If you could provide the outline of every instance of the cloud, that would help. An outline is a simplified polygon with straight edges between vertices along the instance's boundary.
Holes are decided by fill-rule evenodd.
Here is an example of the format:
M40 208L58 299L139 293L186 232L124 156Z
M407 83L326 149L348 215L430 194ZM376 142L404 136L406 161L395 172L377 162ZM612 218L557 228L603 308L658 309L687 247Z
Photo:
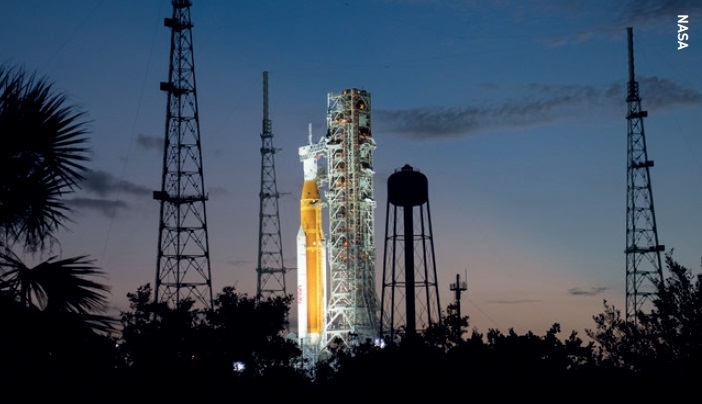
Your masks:
M542 300L534 299L515 299L513 300L491 300L487 302L489 303L506 304L515 304L534 303L538 303L542 302Z
M247 259L239 259L233 260L235 259L231 259L227 261L227 264L236 267L248 267L254 265L252 261Z
M549 10L555 15L576 15L580 21L603 21L597 26L585 25L586 29L563 33L558 36L548 36L541 41L546 45L554 47L582 43L599 39L625 41L627 27L633 27L635 36L637 31L657 30L663 32L674 32L677 28L677 16L685 14L696 17L691 20L699 20L702 13L702 3L698 0L626 0L601 4L597 2L559 2L547 1L543 3L548 5Z
M568 290L569 295L580 296L595 296L600 295L608 289L607 287L593 287L589 289L591 290L585 290L575 287L577 288L572 288Z
M689 88L685 88L667 79L655 77L647 77L640 79L636 79L639 83L639 92L645 106L658 109L668 108L672 106L698 104L702 103L702 93L694 89Z
M140 134L137 137L137 143L145 149L150 150L156 150L161 152L163 151L164 141L161 137L151 136Z
M525 86L526 94L522 99L509 99L489 105L428 108L417 108L402 110L375 110L374 124L377 131L397 135L416 140L459 138L498 129L517 129L546 124L562 119L579 118L594 108L606 108L624 105L626 97L626 83L614 83L606 87L600 87L585 85L554 85L533 83ZM639 80L640 95L645 101L644 108L661 110L683 105L702 104L702 93L696 89L684 88L671 80L655 77L644 77Z
M229 194L229 190L225 188L220 186L213 186L208 188L208 194L211 196L225 196Z
M380 110L375 112L375 124L377 131L392 133L418 140L424 139L455 138L477 133L493 128L524 127L539 123L544 123L551 120L553 115L545 110L550 107L541 102L531 103L520 103L509 99L501 105L491 106L448 107L432 108L419 108L404 110Z
M645 27L656 24L660 22L664 22L673 26L677 23L677 15L682 14L695 14L702 13L702 3L698 0L629 0L621 3L622 8L618 16L614 21L615 25L624 26Z
M601 31L586 31L563 34L558 36L549 36L541 39L541 43L549 47L558 47L586 42L597 37L606 37L608 38L616 35L621 37L623 30L617 29L615 34L614 31L609 30L600 32Z
M119 180L110 174L104 171L96 170L98 171L90 171L84 175L85 178L82 184L85 190L95 193L101 196L105 196L113 192L123 191L124 192L135 195L146 195L151 193L151 190L145 187L123 180Z
M125 202L120 200L92 199L94 198L74 198L66 201L69 206L97 210L101 212L106 216L110 218L115 217L118 208L126 209L129 205Z

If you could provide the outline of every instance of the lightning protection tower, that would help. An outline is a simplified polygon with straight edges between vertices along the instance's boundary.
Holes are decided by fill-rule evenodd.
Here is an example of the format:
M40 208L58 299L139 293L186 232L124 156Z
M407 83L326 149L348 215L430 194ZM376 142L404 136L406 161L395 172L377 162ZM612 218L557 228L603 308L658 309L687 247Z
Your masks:
M433 238L429 205L427 177L409 165L405 165L388 178L387 189L387 204L381 309L381 322L380 337L393 340L401 327L405 328L407 337L414 337L418 331L425 329L430 325L440 323L441 317Z
M170 63L168 81L160 83L160 88L167 93L167 107L161 191L154 191L154 199L160 202L160 217L155 288L155 302L167 302L174 309L187 299L211 309L213 302L205 203L207 199L204 189L202 158L192 36L192 23L190 13L191 0L172 0L173 11L172 18L164 18L164 25L171 30Z
M328 247L329 289L324 339L323 344L328 345L340 341L348 346L377 336L377 322L378 304L375 289L375 240L374 211L376 205L373 188L373 155L376 145L371 133L371 96L368 91L356 89L347 89L337 94L329 93L327 99L327 133L326 137L327 189L325 193L329 218Z
M277 150L273 146L272 122L269 118L268 93L268 71L263 71L263 116L261 137L262 143L261 150L261 179L260 194L258 259L257 268L257 299L264 299L270 297L286 297L286 269L284 265L282 247L279 208L279 193L277 189L274 157Z
M646 302L650 301L656 292L656 285L663 280L661 256L664 246L659 244L650 174L650 170L654 165L653 161L648 159L643 118L647 117L647 112L641 109L641 100L634 72L633 41L632 28L627 28L628 62L628 74L627 97L628 110L626 117L628 126L627 145L627 179L626 242L625 254L626 258L626 321L636 323L636 313L641 311Z

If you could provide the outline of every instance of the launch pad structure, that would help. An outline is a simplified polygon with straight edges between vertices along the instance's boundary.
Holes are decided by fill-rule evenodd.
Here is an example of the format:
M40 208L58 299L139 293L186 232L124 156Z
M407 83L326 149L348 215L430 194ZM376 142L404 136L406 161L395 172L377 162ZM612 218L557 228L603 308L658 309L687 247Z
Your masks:
M351 88L337 93L328 93L327 100L327 134L317 143L313 143L310 134L309 145L299 148L300 159L304 164L305 180L301 202L301 226L298 237L298 332L302 345L319 348L352 345L374 339L378 332L378 301L375 290L375 210L373 156L376 145L372 135L371 118L371 96L369 91ZM322 206L327 208L328 233L325 241L323 234L315 234L321 227L320 219ZM326 159L326 172L316 165L321 158ZM315 193L324 188L324 201L316 199ZM323 318L322 324L316 321Z

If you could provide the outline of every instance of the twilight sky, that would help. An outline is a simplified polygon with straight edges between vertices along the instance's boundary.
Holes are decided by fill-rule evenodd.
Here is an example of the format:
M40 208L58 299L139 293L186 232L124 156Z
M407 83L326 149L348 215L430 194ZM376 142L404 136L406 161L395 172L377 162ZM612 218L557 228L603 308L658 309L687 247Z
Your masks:
M427 175L442 306L454 299L448 287L458 274L469 283L462 297L462 314L470 315L470 328L544 332L557 321L565 334L594 327L592 316L601 312L603 299L625 311L626 105L627 56L626 27L633 27L637 79L640 85L649 158L656 162L651 174L660 240L679 262L698 272L702 248L702 175L700 123L702 108L702 1L565 1L353 0L265 1L194 0L191 11L205 181L209 196L207 211L214 292L233 285L241 293L255 294L261 154L262 72L269 71L270 118L273 126L278 190L286 267L294 267L303 172L296 151L307 142L308 123L312 124L315 140L325 132L326 94L356 87L371 92L373 134L375 138L377 279L382 277L387 177L406 163ZM90 255L107 274L115 311L127 309L126 294L155 279L159 212L151 193L160 187L167 96L158 87L168 76L170 32L162 23L172 12L169 0L79 1L3 0L0 30L0 61L45 76L90 118L92 159L82 191L70 196L74 222L60 236L61 246L46 255ZM677 15L689 14L689 47L678 51ZM295 271L286 280L294 292Z

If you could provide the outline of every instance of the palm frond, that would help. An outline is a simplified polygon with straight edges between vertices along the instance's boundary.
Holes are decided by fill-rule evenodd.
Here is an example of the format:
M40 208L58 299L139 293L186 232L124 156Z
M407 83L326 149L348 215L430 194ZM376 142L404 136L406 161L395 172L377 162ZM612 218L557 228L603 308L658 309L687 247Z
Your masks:
M41 263L32 270L36 272L36 277L42 279L42 287L48 297L44 310L49 311L81 313L105 312L107 306L110 287L89 278L102 277L103 273L93 265L93 261L84 256L78 256L55 261L51 259Z
M119 321L113 317L102 314L107 310L109 287L91 278L101 278L104 274L85 256L80 256L57 260L55 256L33 267L28 266L10 250L0 253L0 298L7 304L15 303L24 309L25 316L32 313L42 320L45 327L60 327L61 325L75 329L79 328L105 334L112 333Z
M23 263L11 250L0 254L0 290L6 293L15 293L17 300L21 300L44 311L85 314L101 313L106 311L110 287L90 278L99 278L104 276L103 272L93 265L93 260L89 260L86 255L57 260L54 256L32 268Z
M0 254L0 291L6 296L20 303L23 308L33 307L40 308L38 303L46 301L47 297L44 290L41 286L42 280L36 276L37 274L30 268L11 251L9 250Z
M71 211L61 198L78 188L86 170L85 162L89 160L86 135L88 131L84 112L69 104L66 96L53 91L52 85L44 78L39 78L22 70L0 66L0 167L0 242L10 245L20 240L28 251L36 251L45 247L47 242L52 242L54 232L65 224Z
M22 242L28 250L33 251L43 248L46 243L53 241L53 232L70 220L66 215L73 210L61 202L63 192L61 186L56 179L39 171L36 171L28 176L16 179L18 185L23 183L22 192L14 193L0 209L0 219L5 218L4 222L9 241L17 240Z

